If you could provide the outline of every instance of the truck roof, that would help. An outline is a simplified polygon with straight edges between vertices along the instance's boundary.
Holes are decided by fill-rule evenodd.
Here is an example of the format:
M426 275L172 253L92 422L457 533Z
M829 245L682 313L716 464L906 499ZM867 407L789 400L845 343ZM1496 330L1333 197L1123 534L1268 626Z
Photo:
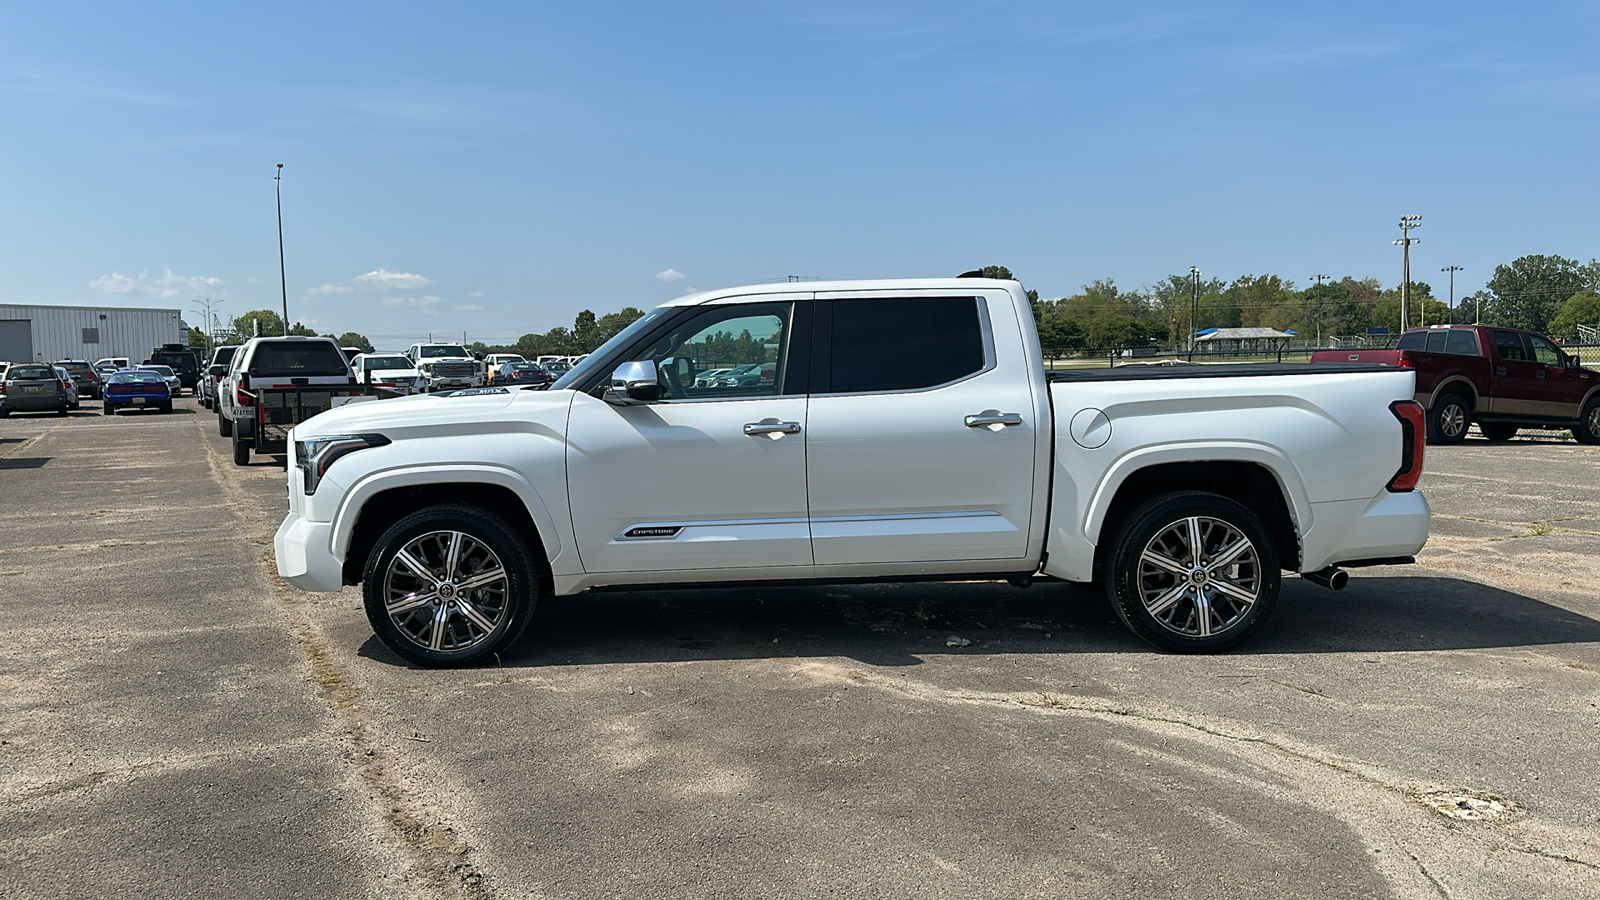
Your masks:
M699 292L674 299L659 305L672 307L696 305L714 300L740 296L767 295L785 295L797 293L877 291L930 291L1010 289L1018 285L1016 281L981 278L947 278L926 279L898 279L780 282L731 287Z

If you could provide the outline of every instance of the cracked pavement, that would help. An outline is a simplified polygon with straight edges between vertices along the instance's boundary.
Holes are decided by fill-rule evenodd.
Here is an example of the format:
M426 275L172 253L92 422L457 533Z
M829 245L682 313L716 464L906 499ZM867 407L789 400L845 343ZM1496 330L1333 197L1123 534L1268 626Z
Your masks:
M1437 514L1420 565L1358 571L1340 594L1288 577L1273 621L1243 649L1210 658L1159 654L1122 629L1099 593L1069 585L891 585L616 593L545 599L525 637L498 666L445 672L408 668L371 637L356 588L337 595L299 594L271 576L270 536L284 510L283 470L266 459L235 469L210 414L185 398L174 415L11 417L0 428L0 620L11 639L0 653L0 896L417 897L1473 897L1600 897L1600 512L1600 450L1538 439L1430 449L1422 486Z

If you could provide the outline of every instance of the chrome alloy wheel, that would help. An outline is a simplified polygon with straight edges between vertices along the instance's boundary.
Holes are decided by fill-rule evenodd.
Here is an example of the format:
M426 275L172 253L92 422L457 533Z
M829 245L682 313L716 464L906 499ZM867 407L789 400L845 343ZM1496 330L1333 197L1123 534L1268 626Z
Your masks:
M1257 549L1245 535L1225 520L1208 517L1190 517L1177 520L1156 532L1141 551L1138 570L1139 599L1154 620L1169 631L1188 637L1211 637L1246 619L1261 597L1261 567Z
M1590 410L1584 425L1592 437L1600 438L1600 404L1595 404Z
M1451 402L1447 404L1441 411L1439 426L1440 432L1446 437L1452 439L1462 434L1466 428L1466 415L1464 407L1460 404Z
M422 648L443 652L462 651L483 643L500 630L507 617L510 604L508 575L500 559L486 544L461 531L431 531L412 539L390 559L383 577L386 615L402 636Z

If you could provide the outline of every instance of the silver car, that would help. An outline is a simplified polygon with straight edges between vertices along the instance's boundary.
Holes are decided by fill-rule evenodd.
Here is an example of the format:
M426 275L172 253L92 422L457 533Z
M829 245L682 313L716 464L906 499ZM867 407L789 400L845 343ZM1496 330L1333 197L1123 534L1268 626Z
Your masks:
M53 410L59 415L66 415L73 404L68 391L72 383L70 378L63 379L53 366L47 364L19 363L9 367L0 383L0 417L8 416L14 411L40 411Z
M65 383L70 409L77 410L81 405L76 383L71 374L66 368L60 365L56 365L52 367L58 378Z
M181 395L182 387L181 380L170 366L157 364L136 366L136 371L149 371L154 372L161 376L168 386L172 397L176 398Z

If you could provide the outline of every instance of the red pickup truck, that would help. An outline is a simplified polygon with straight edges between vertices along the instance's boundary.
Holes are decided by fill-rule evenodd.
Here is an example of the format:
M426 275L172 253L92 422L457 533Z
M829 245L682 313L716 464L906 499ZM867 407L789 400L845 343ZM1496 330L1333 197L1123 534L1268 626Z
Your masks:
M1451 325L1411 329L1404 333L1394 350L1316 351L1311 362L1383 364L1413 369L1416 374L1415 398L1427 411L1427 437L1431 444L1459 443L1474 420L1486 439L1504 442L1515 435L1519 427L1570 428L1576 440L1586 444L1600 444L1600 373L1580 366L1578 360L1538 333L1493 326Z

